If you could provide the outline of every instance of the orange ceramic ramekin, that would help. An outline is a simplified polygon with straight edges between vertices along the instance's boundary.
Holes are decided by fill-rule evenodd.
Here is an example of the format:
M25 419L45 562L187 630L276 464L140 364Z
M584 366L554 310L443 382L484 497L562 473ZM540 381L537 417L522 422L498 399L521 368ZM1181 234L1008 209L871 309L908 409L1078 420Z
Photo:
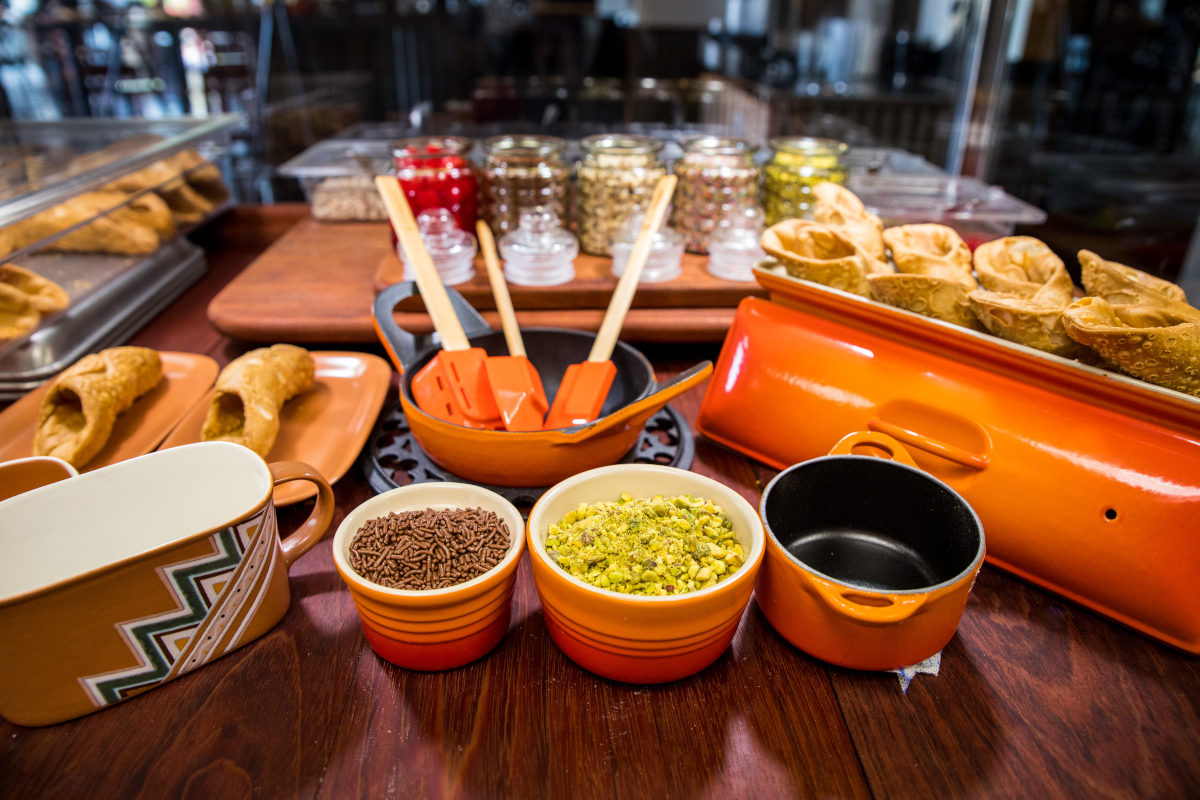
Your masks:
M763 556L764 532L756 510L736 491L710 478L676 468L641 463L595 468L564 480L545 493L530 512L527 533L533 575L549 632L560 649L580 666L604 677L631 683L660 683L682 678L706 668L730 645L750 597ZM581 504L616 500L623 491L637 498L691 494L719 505L729 516L746 557L743 565L727 579L707 589L676 596L632 596L594 587L572 577L550 560L544 545L547 529Z
M380 494L357 507L343 520L332 541L335 564L352 595L366 639L379 656L399 666L419 670L441 670L455 668L482 657L498 644L508 629L518 563L524 549L523 522L520 512L500 495L474 485L455 483L424 483L405 486ZM495 512L508 527L511 542L505 557L488 572L464 583L440 589L406 590L384 587L359 576L349 564L349 546L355 534L365 522L395 512L424 509L477 508Z
M766 554L756 587L757 602L773 628L793 645L825 662L861 670L885 670L913 665L937 653L953 638L985 554L983 528L976 514L961 496L943 482L919 469L897 440L874 431L849 434L834 447L831 455L795 464L777 475L764 490L760 510L766 533Z

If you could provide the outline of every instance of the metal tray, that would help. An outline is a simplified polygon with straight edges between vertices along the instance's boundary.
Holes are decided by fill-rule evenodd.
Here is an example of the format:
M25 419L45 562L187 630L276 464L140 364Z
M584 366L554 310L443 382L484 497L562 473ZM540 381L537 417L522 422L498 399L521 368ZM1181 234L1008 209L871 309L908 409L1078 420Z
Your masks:
M146 258L74 254L39 255L24 260L30 267L54 279L72 295L72 305L66 310L45 320L36 331L0 350L0 399L15 399L39 385L87 353L123 342L206 273L208 267L203 251L180 236Z

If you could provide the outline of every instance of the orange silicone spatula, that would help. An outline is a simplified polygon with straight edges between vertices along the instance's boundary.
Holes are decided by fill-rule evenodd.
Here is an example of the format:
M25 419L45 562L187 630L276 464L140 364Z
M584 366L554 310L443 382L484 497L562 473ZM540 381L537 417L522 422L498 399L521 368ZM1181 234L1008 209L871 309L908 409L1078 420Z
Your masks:
M549 405L540 376L526 354L509 292L496 251L495 243L490 229L484 220L478 220L477 226L480 248L483 254L489 280L496 303L509 352L509 356L489 356L484 363L493 396L507 430L514 431L540 430Z
M563 428L592 421L598 417L616 374L616 368L610 358L652 247L654 236L666 214L676 183L675 175L666 175L658 181L645 215L644 221L613 295L587 360L568 367L544 423L544 429Z
M419 290L434 327L441 339L442 350L413 377L412 392L418 407L432 415L463 426L487 429L500 429L504 424L492 395L484 363L487 356L482 348L472 347L453 308L441 279L421 237L410 207L396 179L390 176L376 176L376 183L407 261L415 274Z

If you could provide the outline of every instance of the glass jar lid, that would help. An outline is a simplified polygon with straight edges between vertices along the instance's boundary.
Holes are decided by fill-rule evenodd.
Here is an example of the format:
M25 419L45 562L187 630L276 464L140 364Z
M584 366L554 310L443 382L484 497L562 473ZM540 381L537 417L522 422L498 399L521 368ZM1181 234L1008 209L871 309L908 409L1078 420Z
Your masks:
M537 255L541 256L545 255L566 258L573 260L578 253L578 242L574 235L564 229L555 210L551 207L540 206L521 210L518 228L501 238L501 249L517 257Z
M466 155L473 146L473 141L469 138L457 136L415 136L394 141L390 145L394 157L401 158L435 158L450 155Z
M600 153L616 155L632 155L650 156L658 153L663 149L664 143L654 137L637 134L598 134L586 137L582 140L581 145L587 153Z
M504 135L487 138L484 142L484 149L489 156L524 158L535 159L561 156L566 147L566 141L558 137L538 135Z
M419 212L416 221L422 238L431 257L436 261L442 258L451 257L470 253L473 258L475 250L475 239L471 234L458 228L452 213L444 208L430 208Z
M637 208L626 219L613 238L613 245L624 244L632 246L636 241L645 220L645 209ZM682 246L683 238L680 233L667 225L665 221L654 234L652 245L652 250L664 250Z
M770 139L769 143L772 149L794 155L843 155L848 151L849 147L846 143L832 139L809 137L778 137Z
M709 155L722 155L751 157L758 151L759 147L748 140L740 138L710 135L688 138L682 142L685 153L693 153Z

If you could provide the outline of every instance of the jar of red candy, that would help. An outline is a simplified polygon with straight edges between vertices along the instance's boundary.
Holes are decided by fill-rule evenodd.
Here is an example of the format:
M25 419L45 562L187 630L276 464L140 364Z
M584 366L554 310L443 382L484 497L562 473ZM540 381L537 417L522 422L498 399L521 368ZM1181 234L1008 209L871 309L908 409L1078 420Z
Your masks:
M421 136L397 140L392 146L395 172L415 217L424 209L443 208L449 210L461 230L469 232L474 230L477 216L478 186L476 175L467 157L473 143L469 138L451 136Z

